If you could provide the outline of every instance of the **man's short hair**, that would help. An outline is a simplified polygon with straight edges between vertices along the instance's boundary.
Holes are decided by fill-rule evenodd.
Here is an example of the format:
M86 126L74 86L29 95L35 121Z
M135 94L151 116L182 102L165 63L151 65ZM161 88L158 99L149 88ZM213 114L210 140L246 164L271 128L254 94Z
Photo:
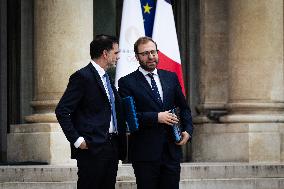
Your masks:
M113 44L118 44L118 41L116 37L102 34L99 35L96 35L95 39L90 43L90 55L92 59L97 58L99 58L102 54L104 50L110 51L109 50L113 49Z
M138 38L139 39L135 42L134 46L134 50L135 54L139 53L138 50L138 46L141 44L145 44L150 41L154 43L156 47L156 51L157 49L157 44L156 43L152 38L145 36L146 37L142 37Z

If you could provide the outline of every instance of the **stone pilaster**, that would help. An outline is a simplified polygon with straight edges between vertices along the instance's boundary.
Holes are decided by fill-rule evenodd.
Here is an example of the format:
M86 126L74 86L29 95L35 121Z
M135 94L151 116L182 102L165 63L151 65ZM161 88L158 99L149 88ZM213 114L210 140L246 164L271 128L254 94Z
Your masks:
M238 1L232 0L227 1L228 13L228 74L228 102L225 106L229 113L219 119L220 123L216 124L204 124L196 129L197 134L193 146L195 146L193 156L194 161L217 161L260 162L280 162L284 160L284 142L283 138L284 124L284 89L283 48L283 0L240 0Z
M39 0L35 0L34 3L34 89L34 98L31 104L34 109L34 114L26 117L26 121L32 124L16 125L11 126L11 132L8 136L8 161L35 161L51 163L56 163L67 162L70 154L69 149L69 145L57 122L54 112L55 107L63 93L66 87L70 74L88 63L89 55L89 45L93 37L93 0L87 0L82 1L72 0L55 0L51 1Z
M236 123L242 123L249 128L248 137L248 153L247 160L251 162L262 162L266 161L275 162L283 161L283 147L284 109L284 78L283 55L283 0L277 0L270 1L262 0L254 0L250 1L244 0L237 1L229 0L229 7L230 12L229 17L229 76L229 102L227 106L229 111L229 115L223 117L220 121L234 125L239 125Z
M227 67L228 55L227 28L227 10L227 5L226 0L200 0L200 58L199 71L200 69L199 78L199 104L197 108L199 112L199 116L194 119L195 123L201 123L212 122L207 116L212 110L216 112L224 109L227 102L228 95L227 86L227 80L228 76Z
M222 122L284 122L284 100L283 45L283 0L277 0L270 1L262 0L256 0L248 1L246 0L236 1L231 0L229 4L229 65L229 102L227 106L231 114L222 118Z

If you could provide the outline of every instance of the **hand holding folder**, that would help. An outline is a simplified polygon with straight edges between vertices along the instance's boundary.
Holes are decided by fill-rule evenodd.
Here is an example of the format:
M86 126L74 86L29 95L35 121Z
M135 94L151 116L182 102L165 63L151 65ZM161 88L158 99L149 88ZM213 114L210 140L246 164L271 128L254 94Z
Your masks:
M138 130L139 128L138 120L136 112L135 103L133 97L129 96L126 97L122 99L126 117L127 129L128 132L132 133ZM181 141L182 140L182 136L181 131L179 125L181 124L179 123L177 124L172 125L172 130L174 138L177 143ZM170 112L178 116L179 116L179 109L177 108L173 108L175 109L171 109Z
M180 128L180 123L176 123L178 124L173 124L172 127L173 135L176 143L178 143L182 140L182 136ZM179 113L180 113L178 108L173 108L175 109L171 109L170 112L170 113L174 114L179 117Z

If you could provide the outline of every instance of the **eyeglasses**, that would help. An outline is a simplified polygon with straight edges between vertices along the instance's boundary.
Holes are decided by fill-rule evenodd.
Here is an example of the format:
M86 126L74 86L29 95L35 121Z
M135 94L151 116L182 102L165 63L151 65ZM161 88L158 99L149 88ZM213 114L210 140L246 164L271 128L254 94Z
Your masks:
M156 56L158 54L158 50L153 50L149 51L145 51L140 53L136 53L143 56L149 56L150 54L154 56Z

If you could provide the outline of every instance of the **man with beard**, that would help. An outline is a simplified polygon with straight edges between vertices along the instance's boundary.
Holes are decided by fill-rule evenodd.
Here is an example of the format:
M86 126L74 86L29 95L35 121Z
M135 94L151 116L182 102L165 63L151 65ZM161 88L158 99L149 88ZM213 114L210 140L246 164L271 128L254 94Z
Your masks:
M181 146L185 144L191 138L193 130L191 112L187 104L176 74L165 70L160 70L156 68L159 61L157 45L150 37L140 37L134 45L134 49L136 58L139 62L140 66L137 70L122 78L118 82L119 92L122 97L132 96L135 102L139 126L139 130L130 134L130 146L129 153L136 177L137 189L178 189L180 177L180 162L182 155ZM172 129L172 125L181 121L182 141L175 142ZM180 112L180 116L178 120L177 116L168 111L174 108L179 108Z
M114 66L119 58L118 42L116 38L108 35L97 35L94 40L90 43L90 51L91 59L89 64L85 67L77 71L70 76L69 82L67 88L57 106L55 113L65 135L71 145L71 158L77 159L78 173L77 189L114 189L115 185L118 166L118 159L124 159L126 154L125 145L125 122L120 111L122 107L120 98L115 88L111 83L106 70Z

